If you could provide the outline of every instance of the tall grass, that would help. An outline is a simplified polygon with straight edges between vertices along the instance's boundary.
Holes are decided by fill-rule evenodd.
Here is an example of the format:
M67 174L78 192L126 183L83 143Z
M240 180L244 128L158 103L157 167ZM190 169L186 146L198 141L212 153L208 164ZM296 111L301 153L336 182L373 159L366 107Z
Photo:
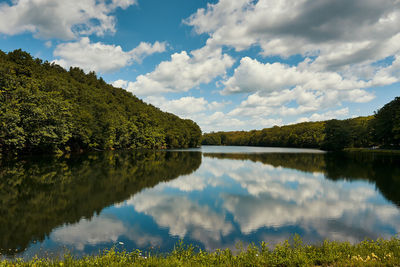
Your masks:
M290 240L279 244L274 249L270 249L267 244L263 242L258 245L250 245L244 249L241 245L235 253L228 249L209 252L195 248L191 245L186 245L181 242L177 244L172 252L167 254L155 254L145 253L139 250L131 252L120 252L114 249L106 250L96 256L87 256L79 259L67 253L62 259L33 258L27 261L20 259L0 261L0 266L400 266L400 237L394 237L389 240L367 240L354 245L346 242L325 241L318 245L304 245L300 237L296 236Z

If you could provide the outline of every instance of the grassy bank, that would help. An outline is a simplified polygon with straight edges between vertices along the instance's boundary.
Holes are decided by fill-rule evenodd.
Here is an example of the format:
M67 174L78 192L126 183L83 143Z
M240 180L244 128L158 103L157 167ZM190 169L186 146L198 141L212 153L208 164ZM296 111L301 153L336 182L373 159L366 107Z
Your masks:
M4 260L0 262L0 266L400 266L400 237L395 237L389 240L364 241L358 244L353 245L346 242L332 242L326 241L319 245L314 245L310 246L302 243L301 238L295 237L293 240L282 243L278 245L272 250L268 248L267 244L263 243L258 246L251 245L244 249L240 247L238 253L233 254L231 250L218 250L214 252L208 252L195 249L191 246L180 244L169 254L152 255L148 253L144 253L138 250L131 252L118 252L113 249L105 251L101 254L96 256L89 256L82 258L76 258L66 254L62 260L37 258L27 261L20 259L12 260Z
M400 149L381 149L363 148L346 148L342 151L349 152L353 152L370 153L388 154L400 155Z

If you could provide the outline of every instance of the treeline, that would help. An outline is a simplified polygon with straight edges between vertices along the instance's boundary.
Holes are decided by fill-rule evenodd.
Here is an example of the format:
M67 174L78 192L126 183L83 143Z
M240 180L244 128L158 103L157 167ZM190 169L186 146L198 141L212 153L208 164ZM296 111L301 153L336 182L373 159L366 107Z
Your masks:
M249 146L287 147L310 148L319 148L334 151L341 150L344 148L356 148L377 146L395 148L400 148L400 97L396 97L395 99L376 112L373 116L364 117L360 117L344 120L332 120L316 122L307 122L279 127L266 128L262 130L223 132L204 133L202 143L204 145L226 145Z
M29 53L19 50L7 53L0 51L0 155L4 154L24 152L55 152L77 150L104 150L128 148L182 148L199 146L201 141L201 131L198 125L190 120L184 120L172 114L161 111L157 108L144 102L125 90L111 86L93 72L86 74L80 68L71 68L67 71L58 65L32 57Z

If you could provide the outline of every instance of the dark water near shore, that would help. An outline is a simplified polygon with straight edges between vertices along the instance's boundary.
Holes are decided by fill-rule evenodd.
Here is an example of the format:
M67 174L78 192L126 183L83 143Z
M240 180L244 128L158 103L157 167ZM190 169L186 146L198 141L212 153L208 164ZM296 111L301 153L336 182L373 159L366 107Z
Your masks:
M363 153L333 154L315 150L242 147L215 147L205 146L200 149L173 151L114 152L92 153L67 158L33 157L15 161L2 161L0 167L0 253L7 256L30 257L36 254L53 256L68 250L76 255L95 254L100 250L113 247L129 250L139 249L160 252L170 251L179 240L196 245L203 249L233 248L240 240L244 245L264 241L273 245L291 237L297 232L308 243L317 243L326 239L355 242L370 238L390 238L400 232L400 156Z

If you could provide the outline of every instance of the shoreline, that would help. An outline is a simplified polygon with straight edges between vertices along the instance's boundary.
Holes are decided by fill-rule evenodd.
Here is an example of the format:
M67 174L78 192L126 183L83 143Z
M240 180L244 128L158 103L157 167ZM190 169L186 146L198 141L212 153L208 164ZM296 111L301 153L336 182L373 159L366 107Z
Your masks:
M372 153L387 154L400 155L400 149L382 149L364 148L346 148L342 151L346 152L355 153L353 152L368 153Z
M175 247L171 253L159 254L137 250L130 252L118 251L114 248L103 251L98 255L79 258L67 253L59 259L54 259L34 257L30 260L25 260L18 258L12 260L6 259L0 260L0 266L385 266L400 266L400 236L396 236L389 239L366 240L356 244L351 244L347 242L325 241L317 245L310 245L304 244L300 237L296 235L290 240L286 240L271 249L263 241L259 246L252 244L245 248L239 243L237 247L238 251L234 252L229 249L208 252L180 242Z

